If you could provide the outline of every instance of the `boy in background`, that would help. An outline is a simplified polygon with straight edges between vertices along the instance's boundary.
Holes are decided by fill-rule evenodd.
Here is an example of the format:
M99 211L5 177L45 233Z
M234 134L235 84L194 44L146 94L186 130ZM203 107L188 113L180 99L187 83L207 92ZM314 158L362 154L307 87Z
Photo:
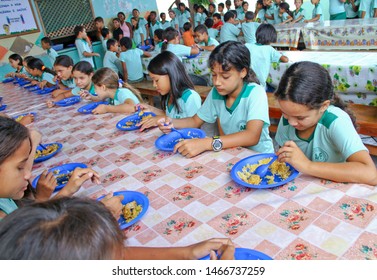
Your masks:
M260 24L260 23L254 21L254 13L250 11L248 11L247 13L246 11L245 17L246 23L245 21L242 25L242 31L244 35L245 41L245 43L249 43L254 44L256 43L256 31Z
M214 38L216 38L218 36L219 32L219 30L218 30L214 28L213 29L214 21L214 20L210 18L207 18L204 23L207 28L207 32L209 36L209 37Z
M182 38L185 46L189 46L190 47L195 44L194 38L193 36L192 27L191 23L187 22L183 25L183 27L184 31L182 35Z
M108 39L112 38L112 35L109 29L107 28L103 28L101 31L102 41L102 45L105 52L107 51L107 43Z
M48 56L50 61L51 61L52 66L54 65L56 57L58 56L58 53L51 47L52 45L52 43L49 37L44 37L41 39L41 43L42 49L46 50Z
M235 15L233 12L227 12L224 16L225 24L222 26L220 34L220 42L222 43L228 41L237 41L237 37L243 35L242 31L238 28L235 26L236 22Z
M218 30L220 31L222 26L224 25L224 22L223 22L220 14L219 13L215 13L213 16L213 22L214 20L213 28Z
M207 51L211 51L216 48L215 47L219 45L219 42L215 39L208 36L208 32L206 27L203 25L198 25L194 30L195 38L198 46L201 51L205 50Z
M99 57L101 55L92 51L90 46L88 42L88 38L85 27L79 25L74 28L74 33L76 38L75 43L78 53L80 61L86 61L90 63L93 67L95 67L93 57L95 56Z
M111 69L116 73L118 74L121 79L122 77L123 79L121 62L119 58L119 45L117 40L111 38L107 40L107 50L104 57L103 62L103 66Z

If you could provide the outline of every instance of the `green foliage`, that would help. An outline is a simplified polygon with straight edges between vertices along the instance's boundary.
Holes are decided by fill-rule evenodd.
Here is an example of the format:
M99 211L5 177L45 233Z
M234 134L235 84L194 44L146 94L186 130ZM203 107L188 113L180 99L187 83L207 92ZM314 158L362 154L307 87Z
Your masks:
M196 4L205 6L206 8L210 3L210 1L208 0L189 0L192 4Z

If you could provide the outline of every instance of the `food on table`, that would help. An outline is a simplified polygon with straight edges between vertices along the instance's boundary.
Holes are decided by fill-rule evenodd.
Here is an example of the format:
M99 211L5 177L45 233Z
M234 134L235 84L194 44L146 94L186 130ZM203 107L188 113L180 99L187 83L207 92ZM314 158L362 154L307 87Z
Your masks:
M142 111L141 110L138 114L139 118L140 117L139 119L135 119L134 121L128 121L121 127L124 128L129 128L134 126L138 123L142 121L146 120L152 117L152 115L148 114L150 115L144 115L144 112Z
M272 159L272 157L268 158L262 159L255 164L246 164L242 169L242 171L238 171L237 174L241 180L249 184L255 185L259 185L262 181L262 179L259 175L253 174L258 166L269 163ZM269 169L272 175L264 176L267 180L267 184L272 184L276 183L275 180L275 176L280 176L281 180L285 180L291 175L290 168L283 162L275 161L270 165L268 169Z
M53 173L58 176L55 176L55 177L57 181L57 184L58 186L61 185L68 183L69 180L73 172L73 171L68 172L70 173L58 174L61 172L58 170L54 170Z
M142 205L138 204L135 200L133 201L128 203L124 205L122 211L124 218L125 219L127 223L131 221L137 217L142 211L143 210Z
M39 150L37 150L35 155L35 159L39 158L40 157L49 155L56 151L58 149L58 145L56 144L51 144L53 145L49 145L45 148L47 149Z

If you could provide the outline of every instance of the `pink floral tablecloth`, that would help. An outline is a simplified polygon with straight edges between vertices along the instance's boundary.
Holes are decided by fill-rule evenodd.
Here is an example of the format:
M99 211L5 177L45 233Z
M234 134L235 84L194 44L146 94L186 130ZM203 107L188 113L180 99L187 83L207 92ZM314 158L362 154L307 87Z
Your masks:
M100 173L102 184L85 183L77 195L95 198L112 191L133 190L146 194L150 201L150 207L143 218L125 231L128 245L157 246L181 246L213 237L230 237L238 247L252 248L263 252L276 259L377 259L377 188L365 185L336 183L302 175L286 185L271 189L258 190L241 187L235 184L228 173L234 164L241 159L255 153L243 148L228 149L218 153L208 152L191 159L186 159L180 155L158 151L153 144L162 133L157 129L152 129L146 132L126 132L117 130L114 125L125 116L110 114L97 116L80 114L76 111L84 102L69 107L49 109L42 104L49 97L33 94L12 85L0 84L0 90L4 103L8 105L6 113L33 111L37 113L34 126L43 133L43 143L58 142L63 144L63 150L50 160L35 165L33 169L33 178L43 170L63 163L82 162Z

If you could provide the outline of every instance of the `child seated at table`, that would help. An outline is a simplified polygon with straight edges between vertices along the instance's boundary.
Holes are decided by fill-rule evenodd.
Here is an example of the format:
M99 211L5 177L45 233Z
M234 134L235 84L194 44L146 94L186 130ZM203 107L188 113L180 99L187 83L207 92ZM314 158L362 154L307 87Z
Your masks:
M210 18L207 18L205 21L204 25L207 27L207 30L209 37L214 38L218 37L219 31L220 30L213 28L214 22L214 20Z
M119 78L123 78L121 61L119 58L119 42L114 39L108 39L107 42L107 50L104 56L103 63L103 67L107 67L111 69L115 72L121 77Z
M157 122L161 117L180 118L192 117L196 114L201 105L201 99L198 93L194 90L194 86L181 61L172 53L167 51L161 53L152 59L148 66L149 74L157 91L161 96L161 104L162 110L152 109L158 115L140 123L141 131L150 127L157 126Z
M225 24L222 26L220 34L220 42L222 43L228 41L237 41L237 37L239 36L243 36L243 34L241 30L235 26L236 22L236 17L234 13L229 11L230 12L225 13L224 18Z
M217 152L223 149L241 146L249 148L257 152L264 153L269 153L274 151L268 128L270 124L268 112L268 104L266 92L263 87L259 85L255 74L250 67L250 54L248 50L242 43L233 41L223 42L213 50L209 58L209 63L212 73L213 87L203 104L198 111L193 117L178 119L163 118L158 121L159 128L165 133L169 133L174 125L175 128L194 127L199 128L204 122L211 123L219 122L220 128L220 136L214 136L213 138L193 139L186 139L176 144L174 148L174 152L178 152L187 157L193 157L205 151L213 151Z
M132 41L129 37L125 37L120 40L121 51L120 56L120 60L122 64L123 74L123 80L129 83L136 83L142 81L144 77L142 62L142 56L149 57L151 56L151 53L142 50L138 48L132 48Z
M269 73L272 62L288 62L288 58L273 48L270 44L277 41L277 33L273 25L269 24L261 24L256 31L256 44L246 43L245 46L249 49L251 58L251 62L250 66L255 73L259 81L262 86L266 87L266 83Z
M30 131L24 126L10 118L0 116L0 151L7 151L0 154L0 220L18 208L17 203L22 206L25 193L28 188L33 163L35 155L36 147L40 144L41 134L35 131ZM76 168L73 172L68 182L54 197L57 198L63 196L71 196L76 193L84 182L90 179L94 182L99 183L99 174L88 168ZM31 194L31 199L35 199L41 201L49 199L56 186L56 181L52 180L53 184L48 184L40 185L38 181L36 192ZM109 195L104 202L110 208L114 211L115 216L120 214L121 208L120 201L122 200L118 197L110 199L111 195ZM44 178L42 173L40 180ZM45 176L48 173L44 172ZM118 200L118 205L115 204Z
M94 70L92 66L89 62L85 61L81 61L74 65L72 70L72 74L76 86L70 90L62 93L56 96L51 100L47 101L47 107L53 107L55 102L60 101L60 100L74 96L80 96L84 98L90 99L94 101L98 101L101 99L97 95L93 84L91 80L92 76L93 76Z
M322 7L320 3L320 0L311 0L311 2L314 6L312 13L312 18L308 20L304 20L305 23L312 22L323 22L323 12Z
M160 53L161 51L163 40L163 34L164 30L162 29L156 29L154 32L154 38L153 36L154 43L154 47L151 49L156 53Z
M46 50L48 56L51 62L51 65L54 65L56 57L58 56L58 54L52 47L52 42L50 38L48 37L44 37L41 39L41 43L42 49Z
M254 44L256 43L256 31L260 24L254 20L254 13L250 11L247 11L245 15L245 21L247 22L242 23L242 31L244 35L245 43L249 43Z
M215 47L219 45L219 42L215 39L208 36L207 28L203 25L198 25L194 30L196 42L198 43L198 47L199 47L201 51L204 50L208 51L212 51Z
M72 73L72 68L73 70L74 65L73 61L71 57L67 55L61 55L56 58L54 66L54 69L57 75L56 78L58 85L59 88L53 91L51 94L52 97L56 97L61 94L65 92L69 91L75 87L76 87Z
M279 12L278 16L280 17L281 21L280 25L281 24L285 24L291 22L293 19L292 12L288 9L290 8L288 3L284 2L283 2L279 4Z
M164 40L162 46L161 51L163 51L167 50L173 53L182 61L182 57L186 57L191 55L198 54L199 50L197 46L195 45L191 47L186 46L179 44L179 35L178 31L171 27L169 27L164 31L163 36Z
M28 61L27 66L28 72L33 76L35 80L30 83L37 85L41 88L47 87L51 87L55 85L55 72L45 66L42 60L38 58L33 58Z
M92 112L94 114L117 113L131 114L135 112L135 105L141 103L142 99L139 91L138 91L128 84L123 82L120 87L119 77L112 69L105 67L96 71L93 76L92 79L95 89L95 91L101 100L110 99L110 105L101 104L95 108ZM129 38L125 37L121 39Z
M295 3L296 8L293 12L293 18L292 23L303 22L304 22L305 18L305 10L302 8L303 0L295 0L294 5Z
M93 52L89 43L90 41L89 37L87 35L85 27L80 25L81 26L76 26L74 29L74 33L76 38L75 43L78 53L80 61L85 61L89 62L94 68L94 62L93 57L95 56L99 57L101 55L100 54Z
M283 75L275 92L275 96L278 100L283 115L279 123L276 135L276 141L281 147L277 153L280 161L289 163L300 172L317 177L340 182L362 183L372 185L377 185L377 169L361 139L354 127L356 121L354 117L334 91L332 80L327 70L317 63L305 61L292 64Z
M135 247L125 246L125 237L117 221L106 207L97 201L86 198L72 197L66 197L29 205L15 211L4 219L0 224L0 258L7 260L86 260L153 259L186 259L197 260L210 254L210 260L223 259L234 260L235 248L230 239L220 238L214 238L184 247ZM55 250L51 248L60 248Z
M16 69L16 71L15 72L11 72L6 74L5 77L23 77L23 75L27 75L28 73L25 68L23 64L23 60L21 56L18 54L15 53L11 55L8 58L9 63L12 68Z
M191 23L187 22L183 25L183 27L184 31L182 35L183 42L185 46L189 46L190 47L194 45L195 43L193 35L192 27Z
M213 24L212 28L213 28L220 31L222 26L224 25L224 21L223 23L222 18L220 14L219 13L215 13L212 18L213 20Z

